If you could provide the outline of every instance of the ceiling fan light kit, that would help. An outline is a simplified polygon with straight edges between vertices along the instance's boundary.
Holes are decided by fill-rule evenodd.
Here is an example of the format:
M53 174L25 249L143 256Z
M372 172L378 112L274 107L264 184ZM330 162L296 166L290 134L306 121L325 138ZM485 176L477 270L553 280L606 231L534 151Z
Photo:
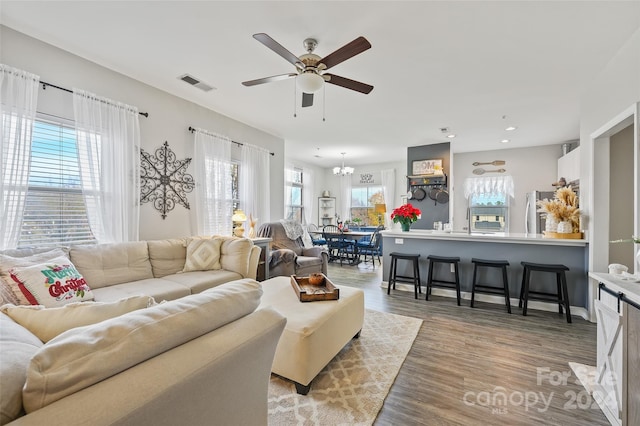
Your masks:
M324 83L324 79L319 75L315 73L311 72L304 72L296 77L296 84L299 89L304 93L313 93L321 89Z
M246 86L251 86L296 77L296 85L303 93L302 107L308 107L313 105L313 93L323 88L325 82L366 94L373 90L373 86L353 80L324 72L330 68L343 62L371 48L371 44L361 36L323 58L313 53L317 45L317 40L309 38L304 40L303 44L308 53L297 57L265 33L253 34L254 38L295 66L296 72L247 81L241 83Z

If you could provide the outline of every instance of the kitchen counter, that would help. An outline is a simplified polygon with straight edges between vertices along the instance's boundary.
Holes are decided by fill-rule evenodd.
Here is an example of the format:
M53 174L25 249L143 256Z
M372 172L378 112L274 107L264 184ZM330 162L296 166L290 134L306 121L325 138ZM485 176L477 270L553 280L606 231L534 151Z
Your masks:
M495 260L507 260L510 264L508 271L509 288L512 306L517 307L523 272L522 261L551 264L564 264L570 269L566 274L572 314L589 319L588 242L584 239L564 239L546 238L541 235L512 233L502 234L489 234L424 230L412 230L408 232L392 229L380 232L383 239L383 280L387 280L390 263L390 252L421 254L419 265L422 284L426 286L428 270L427 255L460 257L460 279L463 298L469 300L471 296L473 269L472 258ZM555 274L534 273L532 276L536 291L556 292ZM482 268L478 279L486 283L501 283L500 270L496 268ZM530 309L541 309L558 313L557 304L537 301L532 301L529 305ZM504 304L504 299L499 296L476 294L476 300ZM435 295L454 297L456 291L436 288L432 290ZM402 275L410 275L408 262L399 262L397 274ZM440 277L446 277L449 271L441 267L438 271ZM412 286L403 286L398 288L414 291Z
M640 284L639 280L635 280L623 279L615 275L604 273L592 272L588 275L599 283L603 283L608 289L617 293L621 293L628 299L636 304L640 305Z
M380 234L386 237L405 238L462 241L488 242L521 244L573 246L584 247L589 243L586 239L569 239L547 238L540 234L508 233L472 233L470 234L465 231L457 231L449 232L417 229L406 232L399 230L392 229L383 231Z

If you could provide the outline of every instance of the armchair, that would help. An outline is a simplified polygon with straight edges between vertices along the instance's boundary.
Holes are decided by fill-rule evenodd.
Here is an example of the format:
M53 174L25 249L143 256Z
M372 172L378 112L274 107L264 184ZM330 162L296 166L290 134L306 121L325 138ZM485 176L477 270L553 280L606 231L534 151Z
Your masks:
M288 276L292 275L305 276L311 273L320 272L326 275L327 273L328 254L324 248L319 246L315 246L305 247L303 240L304 231L302 227L299 223L290 221L280 221L263 224L258 231L258 236L272 239L270 256L268 261L269 267L269 276Z

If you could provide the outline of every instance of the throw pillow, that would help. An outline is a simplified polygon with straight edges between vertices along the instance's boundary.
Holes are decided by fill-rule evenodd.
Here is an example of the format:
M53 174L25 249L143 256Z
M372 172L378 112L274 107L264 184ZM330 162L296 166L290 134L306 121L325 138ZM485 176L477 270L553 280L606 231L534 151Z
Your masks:
M204 239L193 238L188 241L185 265L184 264L183 272L213 270L221 269L220 257L222 240L218 238Z
M93 300L93 294L85 280L68 258L61 256L40 264L24 267L15 267L10 270L11 277L17 282L21 291L30 303L34 305L43 305L47 307L62 306L69 303L87 300Z
M27 379L23 389L23 404L27 413L37 410L58 400L119 373L144 361L234 321L251 313L258 307L262 293L261 284L252 279L242 279L217 286L203 292L128 313L99 323L69 330L57 336L42 347L31 359L27 372Z
M156 303L152 297L139 295L112 302L81 302L68 304L62 307L46 308L42 305L32 306L21 306L7 305L0 307L0 311L11 317L14 321L27 329L45 343L67 330L74 328L97 323L136 310L151 306Z
M7 296L7 303L13 303L17 305L29 305L31 304L19 288L18 284L10 276L9 270L15 267L23 267L38 264L51 259L66 255L65 251L61 249L55 249L20 257L4 254L0 254L0 280L4 281L5 285L9 287L14 297L15 301L11 302ZM26 250L12 250L12 254L21 252L32 253L32 251Z

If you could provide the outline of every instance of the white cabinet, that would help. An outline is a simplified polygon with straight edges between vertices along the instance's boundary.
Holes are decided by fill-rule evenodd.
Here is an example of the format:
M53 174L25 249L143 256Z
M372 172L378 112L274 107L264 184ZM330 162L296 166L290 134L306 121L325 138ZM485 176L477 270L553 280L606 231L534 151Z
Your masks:
M638 365L640 357L640 291L637 283L621 280L609 274L599 273L590 273L590 277L597 280L604 287L599 289L598 299L594 303L597 320L597 361L593 397L611 424L618 426L634 426L640 424L640 369Z
M318 226L321 227L327 225L335 225L336 205L336 197L318 197Z
M558 179L564 177L567 182L571 182L580 179L580 146L571 151L566 154L558 159Z

